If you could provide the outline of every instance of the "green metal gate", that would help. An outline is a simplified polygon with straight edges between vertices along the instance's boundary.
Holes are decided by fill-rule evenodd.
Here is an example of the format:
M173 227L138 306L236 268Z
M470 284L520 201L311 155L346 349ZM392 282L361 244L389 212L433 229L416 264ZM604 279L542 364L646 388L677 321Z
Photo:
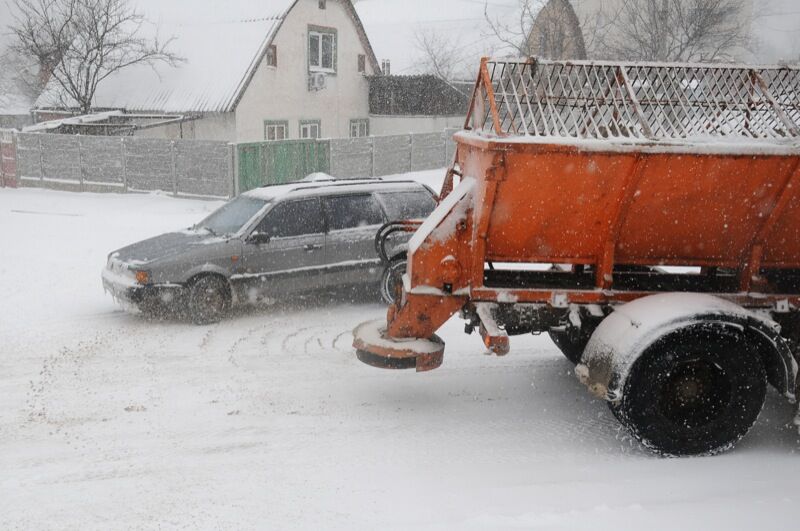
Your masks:
M299 180L314 172L323 172L328 173L330 169L330 143L326 140L315 140L289 140L242 144L238 144L238 154L239 158L238 169L239 191L244 192L265 185L286 183Z

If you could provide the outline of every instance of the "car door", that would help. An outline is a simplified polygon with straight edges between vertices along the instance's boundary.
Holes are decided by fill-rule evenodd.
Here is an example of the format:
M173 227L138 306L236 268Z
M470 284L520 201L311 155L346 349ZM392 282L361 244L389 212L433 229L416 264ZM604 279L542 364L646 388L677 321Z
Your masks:
M385 221L383 210L372 193L360 193L361 194L334 195L322 198L328 229L326 244L326 257L328 264L325 283L330 286L378 282L381 274L381 263L374 246L375 235L380 227Z
M282 201L270 209L245 240L243 257L246 271L246 277L250 279L248 296L252 298L254 288L260 295L289 293L312 288L320 285L320 272L325 263L325 222L320 200L316 198Z

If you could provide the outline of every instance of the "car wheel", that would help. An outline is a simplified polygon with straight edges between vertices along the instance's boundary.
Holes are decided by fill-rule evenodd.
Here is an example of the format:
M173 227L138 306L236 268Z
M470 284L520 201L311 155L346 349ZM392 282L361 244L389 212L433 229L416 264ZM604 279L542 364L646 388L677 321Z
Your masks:
M189 291L188 308L191 320L196 324L206 324L218 322L222 317L229 306L230 302L230 295L227 284L224 279L214 276L205 276L200 278L192 284Z
M405 256L394 260L387 265L383 272L380 285L380 293L384 302L392 305L395 301L396 295L402 287L402 278L407 269L407 260Z
M733 446L753 425L764 403L766 392L766 379L764 367L758 353L744 337L726 329L710 329L706 327L693 327L672 333L657 341L636 361L626 381L620 404L609 404L615 416L644 445L661 454L675 456L719 453Z

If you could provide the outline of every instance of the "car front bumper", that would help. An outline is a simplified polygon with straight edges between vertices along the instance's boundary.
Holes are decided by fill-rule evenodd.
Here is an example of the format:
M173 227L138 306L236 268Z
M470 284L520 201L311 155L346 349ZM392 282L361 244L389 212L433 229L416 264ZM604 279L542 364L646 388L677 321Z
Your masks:
M117 302L126 307L131 305L138 306L144 303L155 303L161 305L170 305L180 298L185 289L182 285L174 284L156 284L142 285L137 283L135 279L127 275L116 272L108 268L104 268L102 275L102 280L104 291L110 294Z

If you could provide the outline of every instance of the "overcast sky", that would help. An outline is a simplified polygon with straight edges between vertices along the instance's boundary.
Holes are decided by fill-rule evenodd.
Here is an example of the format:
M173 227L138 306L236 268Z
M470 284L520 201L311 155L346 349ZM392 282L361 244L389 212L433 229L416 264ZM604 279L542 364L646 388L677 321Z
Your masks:
M800 0L755 0L757 8L761 7L764 15L756 21L756 34L763 40L763 44L758 54L760 61L795 60L800 59Z

